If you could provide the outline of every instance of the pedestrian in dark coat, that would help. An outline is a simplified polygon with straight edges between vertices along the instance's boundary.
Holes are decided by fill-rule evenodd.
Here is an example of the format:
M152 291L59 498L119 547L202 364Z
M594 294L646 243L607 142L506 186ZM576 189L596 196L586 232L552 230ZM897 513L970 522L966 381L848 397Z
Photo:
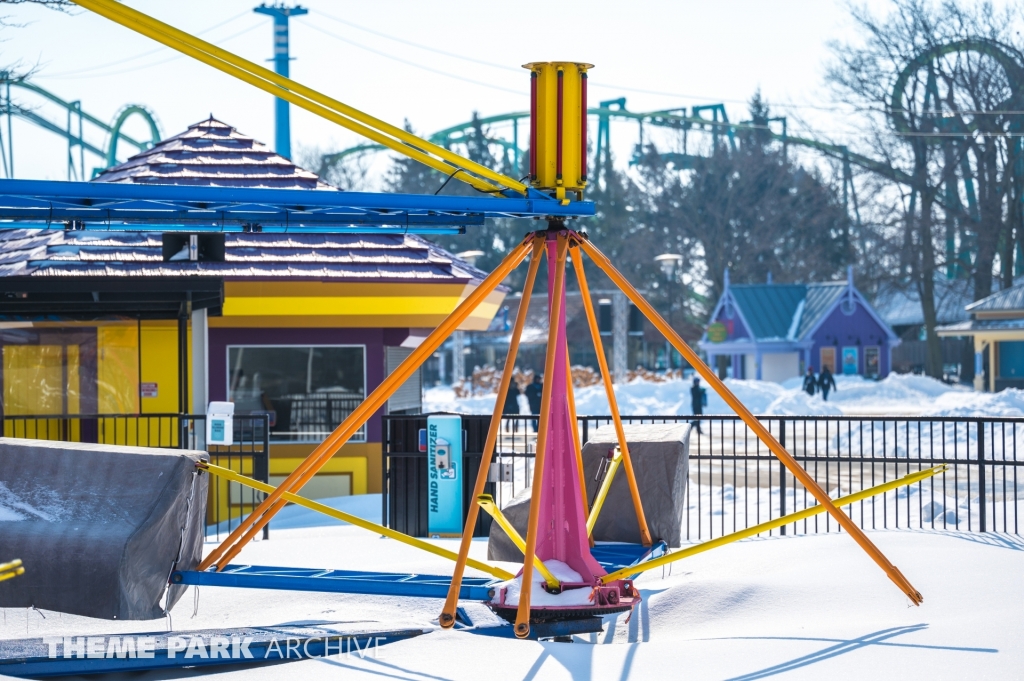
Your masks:
M541 376L538 374L534 374L532 381L526 388L525 392L529 405L531 414L535 416L539 415L541 407L543 387ZM532 422L534 432L537 432L538 419L534 418Z
M803 383L803 390L813 397L818 387L818 380L814 373L813 367L808 367Z
M820 390L821 390L823 399L827 401L829 391L837 388L834 378L829 368L827 366L823 367L818 380Z
M690 391L691 395L691 403L692 413L697 416L702 415L703 407L706 400L706 390L700 386L700 379L695 377ZM698 433L702 433L699 419L691 422L692 425L695 425Z
M516 415L520 414L520 407L518 401L520 393L518 385L514 380L510 381L503 408L502 413Z

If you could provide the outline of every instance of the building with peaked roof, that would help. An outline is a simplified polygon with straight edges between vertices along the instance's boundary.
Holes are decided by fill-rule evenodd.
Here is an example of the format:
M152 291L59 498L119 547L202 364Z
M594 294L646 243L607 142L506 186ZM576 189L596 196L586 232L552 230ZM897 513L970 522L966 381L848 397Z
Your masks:
M299 167L288 159L275 153L264 144L239 132L232 127L214 118L212 114L209 118L192 125L184 132L164 140L119 165L112 167L97 175L94 181L145 184L164 184L233 187L255 187L289 189L312 189L335 190L333 186L326 184L315 174Z
M410 234L198 233L194 241L182 232L97 232L42 225L37 229L0 229L0 288L9 295L0 296L0 351L3 357L0 416L204 412L208 401L234 401L236 413L270 413L271 482L281 480L483 280L487 274L425 239ZM99 175L95 181L336 190L310 173L212 117ZM421 383L418 373L339 451L303 492L316 498L381 491L381 413L419 410ZM466 330L485 330L504 299L505 288L493 293L461 327ZM83 420L75 436L92 442L100 435Z
M1024 281L988 296L963 307L971 319L938 327L937 331L940 337L968 337L972 339L974 351L974 386L976 390L999 391L1010 387L1024 390Z
M881 379L891 371L891 349L901 342L853 284L851 267L846 281L805 284L777 284L731 285L727 270L724 290L711 315L711 321L700 342L700 347L707 353L709 362L723 376L781 382L802 375L808 366L817 371L827 365L833 373L854 374Z

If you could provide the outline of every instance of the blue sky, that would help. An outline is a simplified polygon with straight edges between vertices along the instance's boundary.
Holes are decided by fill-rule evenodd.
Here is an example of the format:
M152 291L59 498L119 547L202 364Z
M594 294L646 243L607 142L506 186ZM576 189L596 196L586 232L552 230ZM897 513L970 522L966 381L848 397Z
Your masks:
M555 14L554 3L529 0L507 4L443 0L439 2L311 0L303 3L311 13L292 22L292 77L394 124L409 119L418 131L428 132L469 119L474 110L484 116L528 107L527 76L518 66L529 61L571 59L597 64L591 74L592 100L627 96L629 109L642 110L724 102L733 120L744 117L746 101L758 86L777 112L793 115L791 126L835 139L850 135L851 114L832 107L823 83L829 40L850 38L852 31L845 4L829 0L762 0L589 2ZM272 97L82 9L65 14L20 4L6 9L9 21L23 25L0 32L0 61L36 67L36 82L68 100L81 100L83 109L109 122L124 104L141 103L156 112L165 136L211 114L272 145L273 139ZM228 0L129 1L132 6L262 64L272 55L271 20L250 11L256 2ZM15 176L65 180L67 148L64 142L15 119ZM360 141L355 135L293 107L292 147L342 148ZM40 113L62 123L64 114L24 96ZM621 154L636 140L634 130L614 134ZM872 0L869 7L886 8L884 0Z

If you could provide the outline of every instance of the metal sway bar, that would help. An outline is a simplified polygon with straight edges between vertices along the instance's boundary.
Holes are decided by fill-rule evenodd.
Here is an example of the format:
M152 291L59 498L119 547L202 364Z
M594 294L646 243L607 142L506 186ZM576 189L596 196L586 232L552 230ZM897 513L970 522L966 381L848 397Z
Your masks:
M834 504L827 494L768 430L741 402L718 377L682 339L644 298L614 266L606 256L583 236L577 235L579 245L595 263L643 313L675 348L723 399L754 433L800 482L838 522L914 604L919 605L923 599L921 595L854 522Z
M514 180L399 128L367 114L294 81L142 13L111 0L76 0L76 3L107 18L245 81L276 96L334 121L398 152L411 157L448 174L455 168L460 168L522 194L527 194L527 186ZM484 191L502 189L470 175L460 174L459 178ZM324 112L334 112L336 116L324 116Z
M617 448L609 463L603 480L596 496L591 510L587 519L587 528L588 536L593 534L593 530L609 491L615 475L622 460L621 449Z
M506 395L511 382L521 337L525 325L533 288L535 283L544 246L544 238L535 234L532 238L532 251L521 301L514 325L498 390L499 395ZM478 507L474 504L470 504L450 589L439 620L442 628L451 628L455 623L455 617L464 569L466 564L478 516ZM496 400L489 427L474 488L473 498L478 498L483 493L487 480L487 475L500 429L503 405L501 400Z
M492 496L488 494L482 494L476 497L476 503L493 518L517 548L521 551L525 551L525 542L516 529L495 504ZM549 590L556 593L561 589L560 582L552 574L540 559L535 557L534 565L544 578Z
M284 505L279 501L284 491L298 491L334 454L386 401L473 311L529 253L533 236L529 235L511 252L488 277L467 296L456 308L322 443L286 478L284 482L259 505L199 566L203 571L215 563L220 568L229 563L241 550Z
M826 512L826 508L820 504L746 529L712 540L645 562L616 571L600 578L603 584L619 579L631 578L638 573L654 569L685 558L795 522ZM899 487L917 483L947 470L949 466L945 464L939 466L910 474L901 478L834 500L835 506L839 507L849 505L895 489Z
M574 268L594 346L605 391L608 400L619 447L621 451L642 544L650 547L653 542L650 534L637 484L616 398L611 374L609 370L591 297L584 269L581 249L576 249L577 257L572 258Z
M0 582L2 582L24 574L25 570L20 559L16 559L6 563L0 564Z
M427 542L361 518L286 491L281 497L288 501L333 518L382 535L413 547L455 561L459 558L457 554ZM226 468L206 463L196 465L211 474L266 493L272 493L276 487L253 479ZM469 558L467 562L469 566L498 578L508 580L515 576L506 571Z

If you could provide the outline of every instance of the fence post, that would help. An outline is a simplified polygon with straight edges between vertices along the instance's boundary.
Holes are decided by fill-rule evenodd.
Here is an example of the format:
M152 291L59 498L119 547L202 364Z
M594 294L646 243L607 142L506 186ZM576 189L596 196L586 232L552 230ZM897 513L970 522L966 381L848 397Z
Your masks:
M978 479L979 481L979 494L980 512L979 516L980 526L980 532L987 532L987 513L985 496L986 488L986 482L984 450L985 450L984 421L978 421L977 426L978 430L977 435L977 454L979 469Z
M254 451L253 462L253 472L256 479L269 485L269 444L270 414L262 414L262 451L258 456ZM269 523L263 526L263 540L269 539ZM253 426L256 426L257 421L253 421Z
M780 493L780 517L786 515L786 492L785 477L786 469L783 462L779 459ZM784 449L786 446L786 435L785 420L780 418L780 435L779 440ZM780 529L780 535L784 536L786 533L786 528L784 524Z
M383 435L381 463L382 505L381 526L390 527L388 519L388 489L389 485L388 476L388 461L391 445L391 420L386 416L382 416L382 427Z
M583 417L579 420L582 420L582 427L581 444L584 445L589 441L589 418Z

